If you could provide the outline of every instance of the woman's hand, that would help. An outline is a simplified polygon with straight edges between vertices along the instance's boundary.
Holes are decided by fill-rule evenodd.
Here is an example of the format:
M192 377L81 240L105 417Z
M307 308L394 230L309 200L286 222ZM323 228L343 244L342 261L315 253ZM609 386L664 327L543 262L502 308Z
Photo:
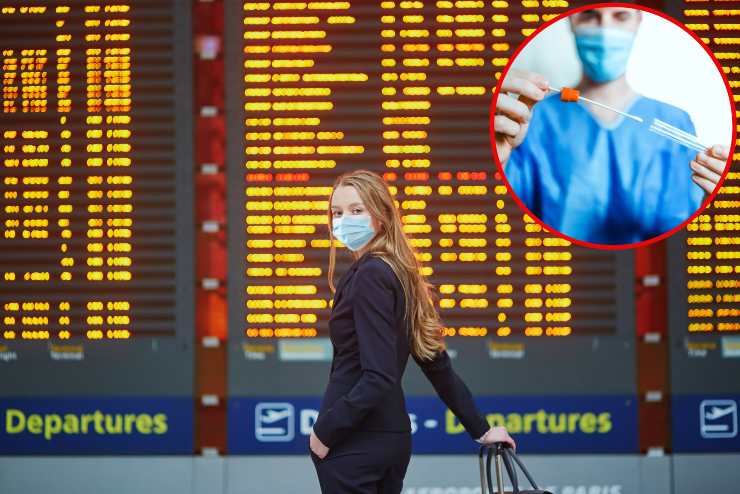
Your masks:
M505 443L512 447L515 451L516 447L516 443L515 442L508 433L505 427L499 426L491 427L481 439L482 443L488 445L501 442Z
M700 152L696 156L690 163L690 167L693 172L692 176L692 180L704 190L707 195L711 194L718 184L726 165L729 155L729 148L722 145L717 144L708 149L707 152Z
M310 445L310 449L321 459L325 458L329 452L329 448L322 443L312 430L311 432L309 441Z
M496 153L504 167L513 149L523 142L526 135L531 115L531 109L535 102L542 100L546 96L548 89L548 83L542 75L527 71L511 69L504 80L495 105L494 126L496 146Z

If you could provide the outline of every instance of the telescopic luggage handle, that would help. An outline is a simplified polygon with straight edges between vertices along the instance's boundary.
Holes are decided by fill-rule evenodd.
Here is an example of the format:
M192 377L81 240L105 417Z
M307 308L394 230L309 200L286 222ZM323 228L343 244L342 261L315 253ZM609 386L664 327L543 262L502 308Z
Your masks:
M481 493L486 494L486 487L490 494L494 494L493 484L491 476L491 465L492 459L495 455L496 461L495 468L496 472L497 494L504 494L504 490L502 470L502 463L512 484L514 494L520 493L517 476L516 465L520 468L531 485L536 492L546 493L546 491L540 491L535 481L519 458L516 455L505 443L496 443L492 446L482 445L479 451L479 460L481 487ZM483 454L487 449L487 456L484 467ZM512 459L516 464L512 464Z
M491 464L493 447L486 445L482 445L479 450L479 467L481 490L481 494L494 493L491 476ZM503 487L503 481L501 469L501 455L497 453L496 456L496 473L498 490L498 494L504 494ZM487 456L484 463L484 452L488 452ZM498 448L500 443L496 443L496 448Z

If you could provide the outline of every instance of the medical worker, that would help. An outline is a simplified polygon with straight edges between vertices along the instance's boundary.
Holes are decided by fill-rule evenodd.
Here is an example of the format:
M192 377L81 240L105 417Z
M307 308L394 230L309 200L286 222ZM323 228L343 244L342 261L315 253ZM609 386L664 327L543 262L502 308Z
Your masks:
M593 105L561 101L558 94L547 95L548 81L539 74L511 69L502 84L494 116L496 149L511 187L524 204L547 225L575 239L600 244L629 244L655 237L676 227L693 214L718 183L728 160L729 148L719 144L699 153L650 132L643 125ZM625 72L634 39L642 18L641 10L622 7L608 7L581 11L569 17L584 75L577 88L583 96L646 119L658 118L695 135L690 117L686 112L671 105L637 94L626 81Z

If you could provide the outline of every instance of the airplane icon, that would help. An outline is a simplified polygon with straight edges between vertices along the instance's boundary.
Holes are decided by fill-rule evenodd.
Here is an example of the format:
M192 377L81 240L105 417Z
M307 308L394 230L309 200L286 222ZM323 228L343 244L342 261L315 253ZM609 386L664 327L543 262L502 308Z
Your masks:
M293 440L295 435L294 426L294 417L295 411L292 404L284 402L260 402L255 407L255 436L258 441L265 442L288 442Z
M262 423L273 423L277 421L288 417L291 415L291 411L289 410L278 411L269 409L265 414L264 412L261 418Z
M715 406L711 408L710 412L706 412L707 419L714 420L724 416L733 412L735 408L731 406L723 409Z
M703 400L700 404L700 433L703 438L712 439L733 438L738 435L738 416L737 403L733 400Z

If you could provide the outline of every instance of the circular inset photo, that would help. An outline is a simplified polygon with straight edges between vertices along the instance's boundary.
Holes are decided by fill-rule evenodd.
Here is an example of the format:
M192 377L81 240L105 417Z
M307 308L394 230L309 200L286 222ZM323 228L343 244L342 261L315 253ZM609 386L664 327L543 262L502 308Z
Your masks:
M735 139L735 118L729 85L716 59L694 34L663 13L630 4L609 4L590 5L567 12L542 26L519 47L502 74L493 96L490 127L494 159L511 193L523 209L549 231L583 246L612 249L632 248L663 239L685 226L715 195L728 170Z

